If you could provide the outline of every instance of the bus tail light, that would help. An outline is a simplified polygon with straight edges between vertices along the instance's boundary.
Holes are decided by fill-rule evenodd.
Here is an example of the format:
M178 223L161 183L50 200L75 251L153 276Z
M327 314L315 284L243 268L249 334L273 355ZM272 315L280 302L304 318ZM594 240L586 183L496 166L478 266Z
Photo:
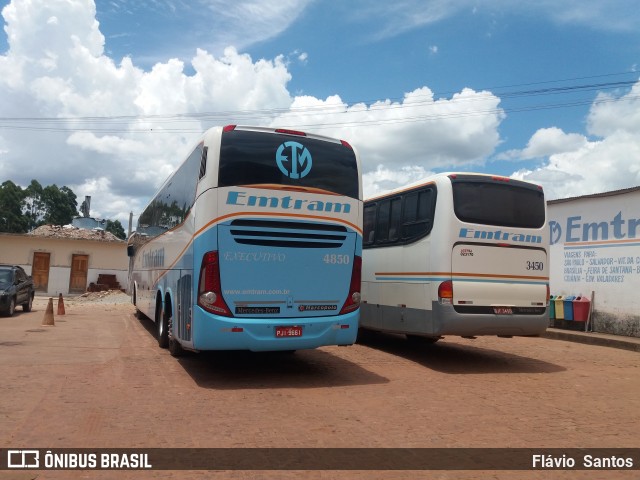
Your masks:
M448 280L441 283L438 287L438 298L440 304L444 304L451 305L453 302L453 285L451 280Z
M197 302L200 307L211 313L223 316L232 316L231 312L225 302L222 296L220 276L219 259L217 251L211 251L206 253L203 257L200 273Z
M360 291L361 287L361 278L362 258L359 256L354 256L349 293L345 302L339 314L344 314L349 313L358 309L360 305L361 297Z
M275 130L276 133L292 135L299 136L306 136L306 133L301 131L280 128Z

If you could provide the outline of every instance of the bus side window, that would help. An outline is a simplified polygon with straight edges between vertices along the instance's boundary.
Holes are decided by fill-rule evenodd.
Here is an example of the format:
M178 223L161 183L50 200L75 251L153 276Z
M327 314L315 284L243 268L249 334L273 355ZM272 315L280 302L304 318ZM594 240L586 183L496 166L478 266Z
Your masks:
M208 148L206 145L202 150L202 154L200 163L199 180L203 178L205 176L206 172L207 160Z
M407 240L416 239L429 233L433 225L433 219L435 203L435 191L432 187L423 190L409 194L405 197L404 208L402 218L402 239Z
M391 206L390 217L389 230L388 241L394 241L398 240L401 220L401 214L402 198L398 197L391 200Z
M200 169L204 155L200 144L169 179L140 216L138 222L138 231L151 237L155 237L184 222L194 203L197 184L197 174Z
M386 200L379 203L378 211L378 215L376 227L376 243L386 243L389 238L389 227L390 223L389 219L390 209L390 200Z
M376 206L376 204L369 204L364 207L363 222L363 245L370 245L374 243L375 237Z

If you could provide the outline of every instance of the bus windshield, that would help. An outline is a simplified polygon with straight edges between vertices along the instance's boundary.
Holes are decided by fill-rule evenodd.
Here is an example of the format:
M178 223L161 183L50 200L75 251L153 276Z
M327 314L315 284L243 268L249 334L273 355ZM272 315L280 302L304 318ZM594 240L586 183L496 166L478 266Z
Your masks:
M359 199L358 169L355 152L351 149L338 142L332 142L301 136L276 135L253 131L236 130L223 133L220 154L218 187L249 185L276 185L302 189L306 188L318 191L324 191Z
M457 217L464 222L506 227L523 228L541 228L545 223L545 203L543 191L534 186L513 180L502 183L492 182L479 177L471 178L452 178L454 210Z

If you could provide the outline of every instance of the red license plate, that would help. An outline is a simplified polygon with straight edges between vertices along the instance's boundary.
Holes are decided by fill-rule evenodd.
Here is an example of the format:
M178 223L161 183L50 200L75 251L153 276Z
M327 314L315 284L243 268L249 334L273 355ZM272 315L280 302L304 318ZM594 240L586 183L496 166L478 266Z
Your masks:
M513 314L513 311L511 307L493 307L494 313L498 315L508 315Z
M282 326L275 328L275 334L276 338L297 337L302 337L302 326Z

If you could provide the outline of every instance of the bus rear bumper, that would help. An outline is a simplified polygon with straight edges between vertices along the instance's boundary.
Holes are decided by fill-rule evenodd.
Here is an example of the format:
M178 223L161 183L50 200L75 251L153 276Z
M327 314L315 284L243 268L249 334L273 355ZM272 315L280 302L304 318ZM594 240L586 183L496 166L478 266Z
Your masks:
M492 314L459 313L450 305L442 305L434 301L431 310L381 305L362 304L361 327L386 332L431 337L435 338L446 335L467 337L488 335L521 336L534 336L543 334L549 323L547 308L538 314L508 314L504 315Z
M529 336L540 335L544 333L549 324L548 310L544 308L544 313L540 314L490 314L460 313L455 311L452 305L443 305L434 301L432 305L433 326L435 335L482 336L482 335Z
M348 314L328 317L316 317L304 319L244 318L232 318L213 315L206 312L197 306L194 310L193 327L193 349L201 351L212 350L284 351L291 350L310 349L330 345L350 345L354 343L357 335L359 316L359 310ZM288 333L295 332L297 329L286 329L286 327L300 327L302 336L277 336L277 331Z

